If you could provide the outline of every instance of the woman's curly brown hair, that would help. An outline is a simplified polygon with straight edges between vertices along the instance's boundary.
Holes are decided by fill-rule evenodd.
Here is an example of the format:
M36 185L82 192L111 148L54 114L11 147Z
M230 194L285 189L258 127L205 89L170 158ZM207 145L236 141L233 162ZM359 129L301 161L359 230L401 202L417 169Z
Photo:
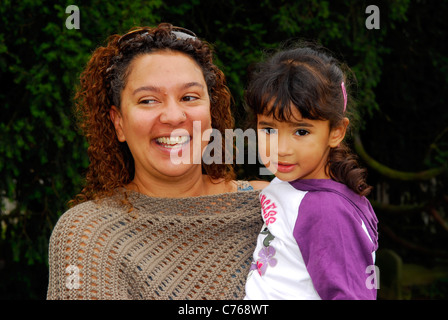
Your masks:
M87 170L84 189L68 204L72 206L90 200L104 198L110 196L117 190L121 190L134 179L134 161L126 142L119 142L109 114L112 104L120 109L121 94L126 84L130 63L138 56L164 50L178 51L188 55L194 59L202 69L210 97L212 128L217 129L224 135L226 129L233 128L234 122L231 112L231 95L226 83L224 74L213 62L213 51L210 45L204 41L192 37L180 38L172 32L174 27L170 24L163 23L154 28L148 27L140 28L146 32L136 32L129 40L119 41L124 36L114 35L109 37L106 46L97 48L92 55L85 69L81 74L79 87L75 96L75 112L79 126L88 141L88 154L90 162ZM222 178L229 180L236 178L232 164L208 164L202 163L203 172L215 179ZM225 157L225 141L222 143L222 157Z

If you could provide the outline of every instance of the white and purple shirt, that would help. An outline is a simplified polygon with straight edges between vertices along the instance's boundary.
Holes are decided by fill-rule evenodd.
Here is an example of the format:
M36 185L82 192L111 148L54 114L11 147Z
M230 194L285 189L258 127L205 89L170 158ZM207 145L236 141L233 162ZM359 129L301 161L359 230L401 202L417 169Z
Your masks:
M263 219L265 223L258 238L251 270L246 283L246 299L260 300L265 299L358 299L363 300L376 299L376 289L366 284L370 273L365 270L374 265L376 251L378 247L377 218L368 200L352 191L346 185L330 180L299 180L287 182L275 178L260 194Z

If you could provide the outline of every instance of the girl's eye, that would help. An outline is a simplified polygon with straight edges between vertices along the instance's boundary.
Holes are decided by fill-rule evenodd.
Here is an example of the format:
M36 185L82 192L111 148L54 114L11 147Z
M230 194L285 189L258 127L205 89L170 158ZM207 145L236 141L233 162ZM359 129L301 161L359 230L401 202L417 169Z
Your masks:
M268 135L273 134L277 133L276 132L276 129L272 128L262 128L261 131Z
M310 133L308 132L310 131L308 131L304 129L301 129L297 130L295 134L299 136L304 136Z

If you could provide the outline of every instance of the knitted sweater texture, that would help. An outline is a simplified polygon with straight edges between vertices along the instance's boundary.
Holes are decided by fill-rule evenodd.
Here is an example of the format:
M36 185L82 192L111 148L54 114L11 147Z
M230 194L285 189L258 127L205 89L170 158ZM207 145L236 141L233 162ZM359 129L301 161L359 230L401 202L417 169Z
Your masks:
M50 239L49 256L49 283L47 299L205 299L243 299L246 277L249 271L257 236L263 223L260 217L259 191L249 191L188 198L153 198L132 191L129 198L134 208L131 212L114 198L82 203L64 213L57 222Z

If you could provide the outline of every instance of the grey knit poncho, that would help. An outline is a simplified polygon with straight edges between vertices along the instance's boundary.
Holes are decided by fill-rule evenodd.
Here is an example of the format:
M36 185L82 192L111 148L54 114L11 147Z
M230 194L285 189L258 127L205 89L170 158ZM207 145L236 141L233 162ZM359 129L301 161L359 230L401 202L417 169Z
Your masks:
M257 236L262 226L258 191L251 191L187 198L155 198L132 192L129 199L134 208L131 212L115 199L85 202L74 207L61 216L54 229L50 240L49 257L49 276L48 299L243 299L245 283L250 266Z

